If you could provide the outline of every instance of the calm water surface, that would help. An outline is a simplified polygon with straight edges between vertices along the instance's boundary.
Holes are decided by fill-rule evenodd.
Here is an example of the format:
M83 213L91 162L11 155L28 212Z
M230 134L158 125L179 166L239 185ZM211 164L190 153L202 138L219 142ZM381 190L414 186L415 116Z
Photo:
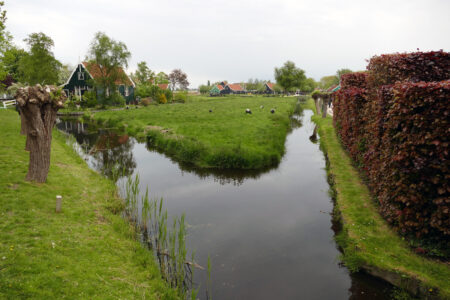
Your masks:
M163 197L169 214L173 216L185 213L188 226L188 249L196 251L196 261L205 266L209 253L212 261L212 295L214 299L387 299L391 289L388 285L367 275L361 274L350 275L347 269L340 265L338 258L340 253L335 242L331 213L334 205L328 193L329 186L326 177L324 156L318 145L309 140L315 125L309 121L312 113L309 109L296 119L296 128L287 136L286 153L281 163L275 168L261 172L229 172L197 170L183 166L152 149L150 145L137 142L133 139L103 130L90 132L86 124L62 121L57 127L71 133L76 137L81 155L85 157L91 167L109 176L113 168L125 170L127 175L139 173L143 190L148 186L152 197ZM204 271L196 271L196 281L200 283L200 297L204 298L204 286L206 275Z

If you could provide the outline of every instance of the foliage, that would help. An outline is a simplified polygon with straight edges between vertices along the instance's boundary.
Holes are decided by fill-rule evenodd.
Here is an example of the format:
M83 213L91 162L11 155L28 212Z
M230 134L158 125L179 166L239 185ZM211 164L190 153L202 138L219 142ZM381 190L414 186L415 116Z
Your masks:
M61 85L66 83L70 76L74 68L74 67L68 64L63 64L60 69L58 75L58 84L60 84Z
M421 285L428 295L422 295L434 297L439 293L442 299L447 299L450 295L450 284L448 280L450 271L446 263L426 258L411 251L408 242L391 229L379 214L377 205L372 199L372 195L341 144L334 128L330 117L322 118L318 115L311 117L318 126L318 132L320 136L320 145L327 159L327 172L335 190L336 202L335 213L341 221L342 228L341 232L336 238L343 251L343 261L354 269L364 267L370 269L378 269L385 273L401 279L402 285L407 286L409 278L421 280ZM313 108L313 104L311 100L307 104ZM431 287L433 293L429 292Z
M3 10L4 2L0 0L0 55L3 59L0 59L0 81L4 80L8 73L6 69L5 71L5 67L3 61L4 52L9 48L11 44L10 42L12 38L10 34L6 31L6 12L7 11Z
M22 49L18 48L14 46L11 46L3 53L2 62L4 66L6 73L12 76L13 79L17 81L23 79L24 77L23 71L19 69L21 59L27 55L26 51Z
M389 84L393 84L398 81L407 81L412 82L427 81L440 81L450 79L450 52L439 51L389 54L385 55L375 56L371 59L367 67L370 77L369 81L371 89Z
M159 72L155 77L155 84L164 84L169 83L169 77L166 73L162 72Z
M311 92L315 90L318 85L318 83L312 78L307 78L304 82L301 89L304 92Z
M167 99L165 95L166 94L160 94L157 96L157 100L159 104L165 104L167 103Z
M123 42L116 41L108 37L105 33L97 32L94 37L91 43L87 58L92 65L98 68L99 73L94 79L94 86L104 93L97 94L99 102L103 104L108 104L108 99L114 99L107 96L104 92L108 90L114 92L116 89L116 82L121 81L123 82L127 80L126 75L123 71L123 68L128 66L128 60L131 55L126 46Z
M7 88L7 92L11 95L15 95L18 89L21 88L25 87L25 85L21 83L17 82L18 83L13 83L12 85Z
M144 61L141 62L137 64L138 67L134 75L135 80L136 78L137 83L144 84L148 82L149 81L153 81L155 77L155 73L151 70L148 67L146 62Z
M172 99L172 91L168 89L164 90L163 90L156 85L149 83L145 83L147 84L141 84L137 86L136 91L136 95L142 98L150 97L151 98L159 102L159 99L163 99L160 97L163 96L165 97L167 103L167 99Z
M321 78L318 84L318 87L323 90L326 90L335 85L338 85L339 83L339 79L337 76L333 75L329 76L325 76Z
M83 100L81 103L82 106L90 108L93 107L95 107L98 103L96 96L96 93L93 91L85 91L83 95Z
M141 104L146 107L146 106L150 105L151 101L151 98L150 98L146 97L148 98L144 98L141 100Z
M304 81L306 80L305 72L301 69L296 67L294 62L288 61L280 68L275 68L275 78L277 83L282 87L285 92L290 91L296 88L300 89L304 85Z
M369 63L367 76L362 73L343 75L342 80L344 88L337 92L334 104L334 122L344 145L354 160L361 166L368 178L370 187L378 199L382 215L403 234L442 242L442 248L449 248L445 241L450 233L450 222L448 217L450 189L448 178L450 173L448 166L448 123L450 88L449 74L450 54L440 51L436 52L385 55L373 57Z
M179 103L185 103L187 100L188 95L187 91L181 91L183 92L178 92L174 93L174 100L172 101Z
M189 82L188 82L186 73L185 73L179 69L174 69L169 75L169 81L171 85L173 91L178 87L179 89L184 90L189 86Z
M338 79L340 83L341 79L342 75L346 74L353 73L353 71L349 69L345 68L341 69L340 69L336 71L336 76Z
M202 94L208 94L211 89L211 87L207 85L200 85L199 88L199 92Z
M367 77L367 73L365 72L356 72L354 73L346 73L344 77L343 75L341 78L341 89L345 89L353 87L358 88L366 88Z
M107 99L106 103L116 106L123 106L126 104L126 100L125 99L120 93L116 92L114 93L112 93Z
M62 64L56 59L51 51L54 45L53 39L41 32L39 33L31 33L24 41L28 44L30 51L20 59L18 71L23 77L18 79L21 81L30 85L39 84L58 84L58 74Z
M251 91L264 92L265 90L265 83L268 82L264 80L254 79L250 78L245 84L246 88L247 91Z

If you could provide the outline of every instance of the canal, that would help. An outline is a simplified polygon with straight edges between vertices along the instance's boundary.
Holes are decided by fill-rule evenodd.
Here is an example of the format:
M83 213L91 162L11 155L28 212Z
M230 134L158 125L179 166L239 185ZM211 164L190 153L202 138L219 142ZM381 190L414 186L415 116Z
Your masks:
M77 150L85 159L90 167L110 177L119 168L126 175L139 174L141 191L148 187L152 198L162 198L170 216L185 214L188 227L187 247L191 251L195 251L197 263L205 265L209 254L212 262L212 299L387 299L392 287L377 279L361 273L351 274L339 261L340 252L334 238L338 226L332 222L333 201L329 194L329 185L327 181L324 156L317 143L311 142L310 137L314 130L314 125L310 120L313 111L306 110L293 118L293 128L286 139L286 152L280 164L274 168L257 172L202 170L182 165L154 149L146 143L141 143L130 137L109 130L93 129L89 125L74 121L62 120L57 126L75 137ZM196 281L200 286L199 298L205 298L206 271L195 271Z

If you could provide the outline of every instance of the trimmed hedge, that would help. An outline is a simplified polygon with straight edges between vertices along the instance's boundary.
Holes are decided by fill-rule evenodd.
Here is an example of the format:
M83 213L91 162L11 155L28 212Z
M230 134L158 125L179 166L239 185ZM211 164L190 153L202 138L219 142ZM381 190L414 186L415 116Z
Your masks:
M342 74L341 79L340 85L341 83L341 89L345 89L353 87L360 88L366 88L368 74L365 72L356 72L354 73Z
M369 78L368 82L371 88L377 88L383 85L393 84L400 81L417 82L423 81L427 82L448 80L450 77L450 53L441 51L424 52L387 54L379 56L372 57L367 67L369 74Z
M413 234L418 238L448 240L450 233L450 174L448 161L450 128L449 124L450 106L450 54L439 50L438 52L383 55L373 57L368 64L368 74L356 73L343 75L341 79L341 90L335 93L333 118L335 126L345 148L367 176L369 186L380 204L380 212L387 221L407 236Z

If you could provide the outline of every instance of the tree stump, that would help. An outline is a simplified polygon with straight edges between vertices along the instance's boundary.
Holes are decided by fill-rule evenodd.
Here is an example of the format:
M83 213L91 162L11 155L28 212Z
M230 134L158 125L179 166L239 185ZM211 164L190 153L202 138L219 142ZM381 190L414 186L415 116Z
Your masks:
M314 100L315 105L316 109L316 113L320 115L321 113L319 102L320 98L319 94L313 94L312 97Z
M25 150L30 152L29 169L25 180L41 183L46 182L50 164L51 143L52 137L52 129L56 121L56 116L58 109L62 108L67 97L63 91L54 86L45 86L38 85L18 89L15 96L18 105L21 118L21 134L27 135Z
M328 105L331 98L331 95L329 94L323 94L322 97L323 101L322 106L322 118L326 118L328 109Z

